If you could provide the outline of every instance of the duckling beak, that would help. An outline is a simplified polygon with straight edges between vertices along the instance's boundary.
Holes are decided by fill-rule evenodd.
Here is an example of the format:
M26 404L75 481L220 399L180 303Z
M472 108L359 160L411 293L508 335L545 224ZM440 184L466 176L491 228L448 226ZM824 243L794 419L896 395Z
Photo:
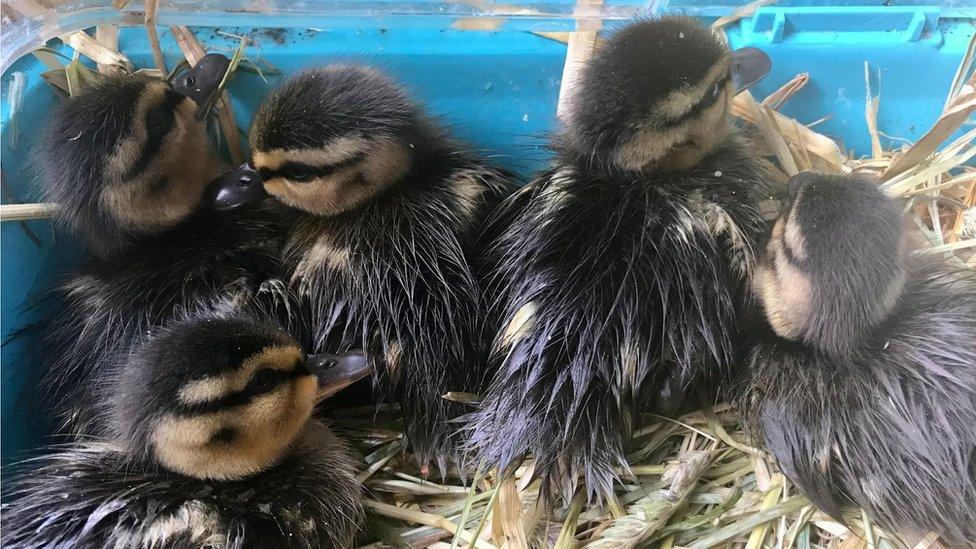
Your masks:
M267 196L261 176L248 162L239 167L220 176L209 184L212 207L219 211L231 210L260 200Z
M795 198L802 187L809 183L815 182L821 176L812 171L803 171L791 177L788 183L788 193L792 201Z
M320 354L308 355L304 363L306 368L317 376L319 388L318 399L323 400L333 395L349 385L367 376L371 370L368 359L363 351L351 351L343 354Z
M767 54L757 48L745 47L731 52L731 61L730 72L736 95L747 89L764 78L769 73L771 66L771 61Z
M208 115L217 98L221 83L230 65L230 59L220 54L206 54L195 66L180 74L174 79L172 84L173 90L193 100L197 105L196 118L201 121Z

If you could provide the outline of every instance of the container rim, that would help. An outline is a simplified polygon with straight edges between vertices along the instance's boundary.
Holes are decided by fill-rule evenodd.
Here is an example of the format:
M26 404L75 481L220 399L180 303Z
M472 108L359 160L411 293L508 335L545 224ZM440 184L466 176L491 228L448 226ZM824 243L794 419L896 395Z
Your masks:
M162 0L153 21L159 26L179 25L217 27L294 28L335 28L362 25L365 20L387 28L402 25L448 28L460 19L502 18L526 24L533 30L554 30L597 29L603 21L627 19L661 12L669 0L529 0L510 4L495 0L258 0L245 3L228 0ZM0 73L5 72L13 62L52 39L100 25L141 26L146 23L145 1L107 0L72 0L56 2L50 7L33 0L4 0L2 7L2 41L0 49Z

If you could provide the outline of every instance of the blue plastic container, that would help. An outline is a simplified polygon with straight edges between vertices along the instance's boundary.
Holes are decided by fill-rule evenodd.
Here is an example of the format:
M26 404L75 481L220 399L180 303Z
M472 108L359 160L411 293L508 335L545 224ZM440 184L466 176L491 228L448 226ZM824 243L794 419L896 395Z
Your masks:
M340 61L372 64L392 74L458 133L504 165L526 174L544 165L548 157L543 138L553 125L567 45L532 32L570 30L599 23L609 30L633 17L666 11L689 14L710 21L733 12L739 3L706 1L644 3L630 0L606 0L602 4L564 0L533 0L517 5L478 0L462 2L374 0L312 0L261 4L267 10L259 13L222 0L201 3L182 0L161 3L157 23L169 68L182 58L167 25L188 24L209 50L230 54L239 42L227 34L252 37L247 56L264 60L283 72L264 81L257 75L239 73L229 88L239 126L246 129L250 115L267 90L303 67ZM771 74L753 92L758 98L766 95L800 72L808 72L812 82L789 102L782 111L804 124L831 115L817 130L839 140L854 155L871 152L864 117L864 63L868 61L875 91L882 95L878 126L885 135L914 141L928 129L941 111L952 77L974 32L975 3L959 1L940 6L900 0L895 7L873 2L833 2L828 8L801 1L783 2L762 9L727 29L732 46L754 45L766 51L774 61ZM3 5L2 74L2 137L3 203L38 201L28 158L35 134L57 98L39 78L45 67L27 52L55 36L100 24L121 24L119 47L138 68L153 65L142 21L142 6L136 2L117 12L104 0L69 2L50 12L32 2L12 1ZM0 321L2 333L2 461L18 457L35 444L43 423L31 411L31 394L22 394L24 374L33 368L30 336L12 337L34 317L24 305L72 262L78 246L57 239L46 221L2 222ZM16 78L25 80L20 105L11 105L11 85ZM55 39L47 45L70 56L73 52Z

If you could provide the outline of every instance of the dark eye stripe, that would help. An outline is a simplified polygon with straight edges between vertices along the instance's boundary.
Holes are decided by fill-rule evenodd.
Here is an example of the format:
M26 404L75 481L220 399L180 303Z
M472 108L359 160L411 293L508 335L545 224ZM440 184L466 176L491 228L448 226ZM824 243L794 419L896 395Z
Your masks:
M271 383L259 389L254 387L250 384L240 391L226 395L217 399L189 405L181 404L177 406L176 413L183 416L190 416L211 413L248 404L255 398L272 391L283 383L301 375L307 375L307 371L300 368L287 371L281 370L269 370L273 378Z
M231 444L237 437L237 433L235 429L228 427L223 427L212 434L207 443L213 445L222 444Z
M720 94L716 95L712 95L712 90L716 85L723 89L731 77L727 75L708 88L702 100L685 113L675 118L665 118L666 122L660 125L662 128L666 128L678 126L690 119L696 117L716 103Z
M790 223L792 215L792 206L783 219L783 232L780 239L780 248L782 249L784 257L789 264L802 268L803 262L801 259L796 257L791 247L787 241L786 234L786 228Z
M145 170L162 145L165 139L172 130L175 122L175 109L185 98L171 90L167 90L163 101L147 111L144 120L147 136L137 161L128 172L128 177L135 177Z
M792 265L799 265L799 263L788 244L784 238L779 240L781 250L782 250L785 259Z
M276 177L290 178L288 173L301 173L306 172L310 174L311 178L327 176L338 170L352 166L361 162L366 156L366 152L360 152L333 164L323 165L313 165L296 162L288 162L284 164L279 168L274 170L262 168L258 171L264 180Z
M164 191L167 187L169 183L169 179L165 177L161 177L149 183L149 186L146 193L150 196L154 196L158 195Z

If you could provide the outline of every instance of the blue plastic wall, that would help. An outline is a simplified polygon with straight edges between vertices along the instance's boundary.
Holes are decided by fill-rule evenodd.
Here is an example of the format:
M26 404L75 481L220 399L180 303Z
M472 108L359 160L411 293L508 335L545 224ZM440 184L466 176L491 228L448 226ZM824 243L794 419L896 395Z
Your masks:
M246 34L254 40L246 54L278 68L283 74L267 76L267 84L257 75L240 73L229 87L239 125L244 129L258 101L283 77L309 66L342 61L372 64L394 75L458 134L503 165L527 174L545 164L547 157L543 137L555 125L555 110L566 45L528 32L505 29L483 32L419 28L399 24L383 30L372 20L363 20L361 28L347 23L333 30L268 30L241 28L194 28L197 35L211 51L231 53L238 42L221 33ZM773 59L772 74L753 91L761 98L800 72L808 72L812 82L786 105L784 112L805 124L832 114L817 130L840 140L857 155L870 152L864 117L864 61L869 63L875 90L881 93L879 128L887 135L915 141L939 115L950 82L975 28L964 3L955 2L942 13L938 8L792 7L803 2L790 2L785 7L761 9L755 16L728 29L733 46L754 45L767 51ZM34 444L42 422L32 412L30 395L22 395L23 378L32 366L31 337L10 337L33 318L23 305L65 269L76 246L53 234L47 222L27 223L30 233L18 222L0 224L0 330L5 341L0 358L2 381L2 456L5 463ZM3 201L31 201L38 198L29 167L27 151L56 98L39 77L43 69L33 56L17 61L2 77L2 165L5 187ZM122 28L119 46L138 67L152 65L143 28ZM14 71L24 73L28 86L15 121L10 121L9 87ZM721 7L705 9L691 1L673 11L701 14L707 21L730 10ZM167 28L159 27L170 68L181 58Z

